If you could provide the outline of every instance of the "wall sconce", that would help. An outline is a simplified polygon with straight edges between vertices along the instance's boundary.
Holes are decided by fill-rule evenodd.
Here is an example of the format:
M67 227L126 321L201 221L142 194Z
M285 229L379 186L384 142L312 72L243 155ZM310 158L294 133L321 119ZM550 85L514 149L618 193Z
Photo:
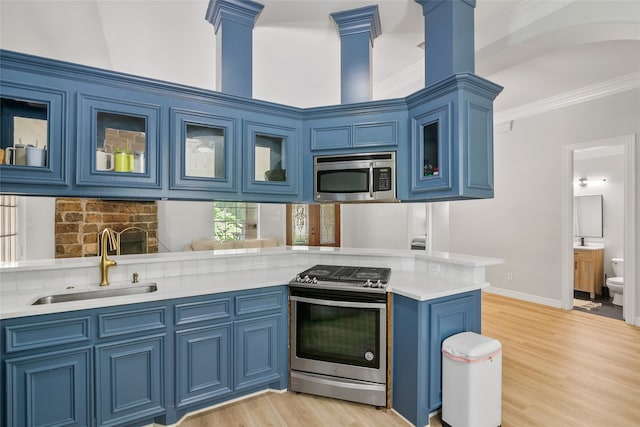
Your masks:
M577 184L581 187L585 187L589 184L594 184L599 183L606 182L606 179L604 178L599 179L589 180L586 178L580 178L579 180L578 178Z

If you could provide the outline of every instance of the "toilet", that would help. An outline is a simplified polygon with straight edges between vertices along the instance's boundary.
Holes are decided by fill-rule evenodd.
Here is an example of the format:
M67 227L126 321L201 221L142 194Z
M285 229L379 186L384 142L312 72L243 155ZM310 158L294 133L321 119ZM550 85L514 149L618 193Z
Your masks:
M614 274L615 277L611 277L607 279L606 284L608 288L610 293L613 297L612 304L620 306L624 305L623 304L623 294L624 282L623 278L624 268L624 260L621 258L612 258L611 262Z

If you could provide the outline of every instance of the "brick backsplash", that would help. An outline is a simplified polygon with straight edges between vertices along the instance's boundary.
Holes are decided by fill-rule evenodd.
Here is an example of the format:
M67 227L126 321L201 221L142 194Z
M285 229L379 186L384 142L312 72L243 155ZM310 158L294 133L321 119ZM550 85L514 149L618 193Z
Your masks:
M139 227L147 231L148 235L147 248L147 253L158 253L157 233L158 229L157 202L117 201L106 201L94 199L74 198L57 198L56 202L55 215L55 258L64 258L94 256L98 255L98 249L97 234L107 226L118 232L132 226Z

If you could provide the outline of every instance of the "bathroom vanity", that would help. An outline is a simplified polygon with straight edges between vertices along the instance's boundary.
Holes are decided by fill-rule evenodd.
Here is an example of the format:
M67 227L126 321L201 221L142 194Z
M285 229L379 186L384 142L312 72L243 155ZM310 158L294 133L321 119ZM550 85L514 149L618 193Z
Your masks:
M601 295L604 281L604 248L598 247L585 246L583 247L574 247L574 290L589 292L591 299L595 298L596 294Z

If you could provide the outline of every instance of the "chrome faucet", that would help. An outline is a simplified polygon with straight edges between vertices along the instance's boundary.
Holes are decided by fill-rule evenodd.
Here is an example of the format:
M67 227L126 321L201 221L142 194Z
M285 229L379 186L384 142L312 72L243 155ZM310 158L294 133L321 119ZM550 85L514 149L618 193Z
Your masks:
M111 250L117 249L117 233L112 229L107 227L100 233L101 239L101 252L100 265L101 279L100 286L105 286L109 285L108 274L108 269L113 266L117 265L116 261L108 259L107 254L107 239Z

